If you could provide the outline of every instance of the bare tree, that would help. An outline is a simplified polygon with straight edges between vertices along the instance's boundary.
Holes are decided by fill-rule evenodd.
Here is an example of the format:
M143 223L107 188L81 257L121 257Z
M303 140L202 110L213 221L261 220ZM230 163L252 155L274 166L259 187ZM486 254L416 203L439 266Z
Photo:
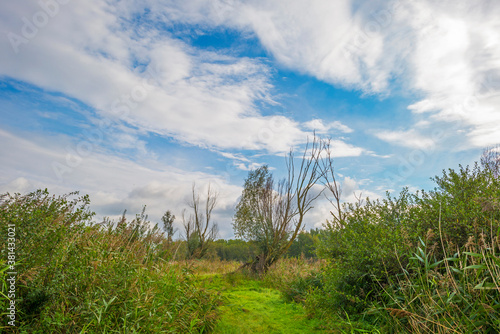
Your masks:
M206 253L211 242L214 241L218 234L218 227L216 223L212 222L212 213L217 203L218 194L214 191L213 191L209 183L205 202L200 204L200 197L195 188L195 184L192 185L192 197L188 205L192 210L192 212L186 219L185 210L182 212L182 217L185 235L188 248L188 257L193 258L202 258Z
M342 194L342 189L340 184L337 180L335 175L335 171L333 163L333 156L331 144L331 139L324 142L323 152L323 156L321 160L321 169L323 177L323 184L324 184L328 194L325 193L325 196L332 205L334 210L330 212L333 218L331 224L337 227L343 227L345 223L345 214L342 208L341 200Z
M254 240L259 247L260 254L253 260L243 266L248 267L254 272L263 273L286 252L304 226L304 217L311 208L314 200L321 195L321 191L315 194L311 190L323 177L324 172L320 167L319 161L323 145L321 141L315 137L312 143L307 143L304 153L301 160L300 168L296 170L292 150L288 155L286 160L287 172L287 178L275 184L272 176L266 166L250 172L233 221L233 227L237 236L248 240Z
M483 150L483 153L481 159L481 164L486 168L490 170L495 178L499 178L500 176L500 145L495 145L497 146L487 148Z

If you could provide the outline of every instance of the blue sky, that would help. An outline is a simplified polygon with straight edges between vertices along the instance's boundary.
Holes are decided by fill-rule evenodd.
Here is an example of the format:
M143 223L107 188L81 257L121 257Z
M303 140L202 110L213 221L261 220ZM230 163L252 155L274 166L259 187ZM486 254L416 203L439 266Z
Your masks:
M216 216L222 237L232 237L231 218L247 172L263 164L269 164L278 178L283 176L284 155L292 146L298 155L313 132L332 140L337 176L342 181L344 201L353 201L355 194L377 198L406 186L412 190L433 188L430 178L443 170L478 160L483 148L500 143L500 8L497 1L413 1L295 0L283 1L193 0L103 1L44 0L0 3L0 126L1 192L25 192L44 187L57 194L78 190L90 194L96 217L118 217L124 209L136 214L145 205L152 221L158 221L164 211L171 208L178 217L187 204L193 181L202 192L210 183L220 193ZM308 218L307 227L320 227L329 216L329 202L320 199Z

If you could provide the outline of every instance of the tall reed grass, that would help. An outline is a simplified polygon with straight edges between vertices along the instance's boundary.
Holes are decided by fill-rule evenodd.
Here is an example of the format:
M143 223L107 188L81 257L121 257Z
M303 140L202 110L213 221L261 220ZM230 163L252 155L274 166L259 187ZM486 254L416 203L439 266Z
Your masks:
M496 232L489 237L483 233L479 233L476 237L470 236L468 242L461 247L446 245L442 236L439 253L435 251L434 247L429 247L427 241L420 240L420 244L416 251L410 259L410 263L402 275L392 278L391 284L383 288L388 301L383 306L377 305L371 312L378 312L382 311L381 315L389 315L384 321L393 333L407 332L414 333L500 333L500 258L499 254L500 246L500 238ZM455 248L455 253L448 255L451 247ZM443 258L436 258L435 254L444 254Z
M6 226L13 223L16 227L17 278L16 305L17 311L16 328L9 327L3 314L1 322L3 331L15 332L44 333L190 333L209 332L218 320L217 306L220 302L219 296L195 285L189 268L171 263L174 245L165 238L158 228L150 225L142 214L132 221L121 220L115 223L107 220L97 224L91 221L93 215L88 209L89 197L72 194L59 197L50 196L47 191L38 191L27 195L3 195L0 207L1 240L6 240ZM6 296L7 288L6 273L4 269L0 273L2 294L0 298L0 310L4 311L10 301ZM0 267L6 269L6 246L2 241Z

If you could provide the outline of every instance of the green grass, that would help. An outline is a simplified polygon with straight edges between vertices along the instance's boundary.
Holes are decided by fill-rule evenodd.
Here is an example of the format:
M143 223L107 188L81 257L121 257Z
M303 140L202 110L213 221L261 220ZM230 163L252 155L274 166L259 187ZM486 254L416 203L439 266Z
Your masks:
M222 295L224 302L219 308L221 317L213 332L223 334L238 333L325 333L320 328L320 319L307 319L305 312L301 304L293 303L286 303L277 289L264 287L264 282L234 274L223 276L217 275L200 277L201 283L208 289L215 290Z

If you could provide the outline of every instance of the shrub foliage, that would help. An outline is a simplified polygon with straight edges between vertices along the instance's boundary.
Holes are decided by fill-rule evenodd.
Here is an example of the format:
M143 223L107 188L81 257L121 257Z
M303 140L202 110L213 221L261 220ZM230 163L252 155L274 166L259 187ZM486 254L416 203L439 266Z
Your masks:
M406 188L396 198L388 194L385 199L347 204L343 206L344 221L336 220L328 223L324 232L319 234L318 254L328 261L321 274L322 284L311 283L312 288L305 299L306 307L317 316L332 314L354 321L376 325L384 332L447 333L470 333L474 332L497 333L500 329L500 318L496 315L500 306L500 259L499 255L500 199L500 181L497 171L490 167L497 165L483 162L472 167L459 166L457 170L449 169L434 178L437 187L430 191L420 191L412 195ZM305 282L302 278L289 286L300 286Z
M4 194L0 208L1 239L6 241L8 224L14 224L16 229L17 284L16 307L16 330L20 332L41 333L99 333L144 332L157 333L200 332L209 331L217 322L217 307L220 297L197 287L193 282L189 271L169 263L171 241L162 234L156 226L151 227L144 212L128 223L123 217L117 224L105 219L101 224L92 222L93 213L88 210L89 200L87 196L78 196L74 193L58 197L49 195L48 191L37 191L25 196ZM2 243L1 277L2 289L0 308L5 311L10 300L7 295L6 244ZM7 325L7 318L2 315L2 326Z

